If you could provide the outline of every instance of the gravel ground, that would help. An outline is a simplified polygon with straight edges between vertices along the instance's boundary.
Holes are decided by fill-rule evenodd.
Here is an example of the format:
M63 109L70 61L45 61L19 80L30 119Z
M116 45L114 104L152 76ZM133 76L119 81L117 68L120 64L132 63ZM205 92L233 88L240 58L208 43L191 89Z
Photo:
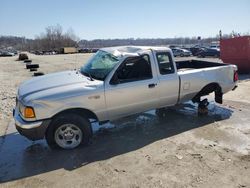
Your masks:
M15 105L15 98L18 86L25 80L29 79L33 76L33 72L30 72L25 68L26 64L21 61L17 61L17 56L12 57L0 57L0 67L1 65L0 74L0 126L0 135L4 135L6 130L6 126L7 126L12 115L12 110ZM40 66L39 72L40 71L44 72L45 74L59 71L68 70L72 70L80 67L92 54L82 54L60 55L56 55L38 56L31 54L29 54L30 59L32 59L32 63L38 63Z
M16 133L12 117L12 109L15 104L15 96L18 85L23 81L32 77L32 73L27 71L23 63L15 61L16 57L0 58L0 187L226 187L250 187L250 97L250 75L240 76L239 88L225 95L224 105L219 105L212 102L209 106L209 115L205 117L197 117L197 106L191 103L187 103L177 106L169 112L166 120L159 121L153 111L126 118L113 122L114 128L100 131L94 136L89 146L71 151L51 151L43 141L32 142ZM78 68L89 58L90 54L38 56L28 54L34 63L40 63L40 71L47 73ZM218 61L216 58L211 60Z

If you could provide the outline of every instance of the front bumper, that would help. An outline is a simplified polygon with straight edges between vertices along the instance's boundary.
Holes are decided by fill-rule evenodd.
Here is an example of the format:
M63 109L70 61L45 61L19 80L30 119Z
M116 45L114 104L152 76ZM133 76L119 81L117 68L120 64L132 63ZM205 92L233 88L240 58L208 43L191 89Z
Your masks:
M46 130L51 120L36 121L30 122L24 121L20 116L18 110L13 109L13 116L15 121L15 125L18 132L22 135L29 139L34 141L35 140L39 140L44 138Z

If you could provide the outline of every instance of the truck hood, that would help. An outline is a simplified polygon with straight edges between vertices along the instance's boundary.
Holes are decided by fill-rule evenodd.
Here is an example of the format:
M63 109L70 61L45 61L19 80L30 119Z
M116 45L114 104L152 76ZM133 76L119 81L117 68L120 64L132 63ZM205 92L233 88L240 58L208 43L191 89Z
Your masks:
M21 99L21 100L27 96L32 94L46 90L60 87L65 86L67 86L79 83L84 83L85 86L89 86L94 85L94 81L90 81L88 77L86 77L79 72L77 71L63 71L65 72L61 72L49 74L42 76L36 77L22 83L19 88L18 93L19 99Z

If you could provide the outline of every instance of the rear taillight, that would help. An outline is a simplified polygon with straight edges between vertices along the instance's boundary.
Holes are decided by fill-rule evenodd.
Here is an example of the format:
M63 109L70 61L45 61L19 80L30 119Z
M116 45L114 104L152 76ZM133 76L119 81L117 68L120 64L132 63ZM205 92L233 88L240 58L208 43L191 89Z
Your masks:
M234 71L234 82L238 81L238 72L236 71Z

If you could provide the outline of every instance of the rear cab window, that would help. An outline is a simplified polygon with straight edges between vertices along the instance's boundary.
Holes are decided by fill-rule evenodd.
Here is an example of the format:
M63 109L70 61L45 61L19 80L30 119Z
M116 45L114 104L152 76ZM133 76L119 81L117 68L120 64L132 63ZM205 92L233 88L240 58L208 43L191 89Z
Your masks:
M157 52L156 55L157 62L159 69L160 74L162 75L171 74L175 72L174 65L173 67L173 62L171 54L168 52Z

